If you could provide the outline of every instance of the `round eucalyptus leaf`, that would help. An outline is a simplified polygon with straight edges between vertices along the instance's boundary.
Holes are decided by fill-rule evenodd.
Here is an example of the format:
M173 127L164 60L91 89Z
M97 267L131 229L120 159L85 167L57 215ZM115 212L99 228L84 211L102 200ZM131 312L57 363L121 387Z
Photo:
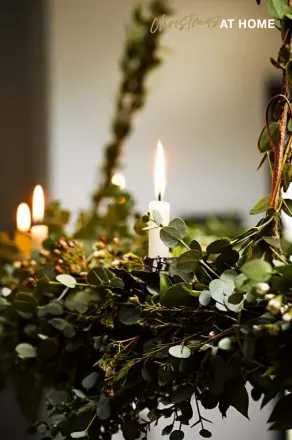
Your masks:
M190 299L190 293L191 289L189 284L187 283L177 283L179 284L175 284L168 289L167 290L161 298L160 301L161 305L170 307L178 305L184 305L188 303Z
M244 264L241 269L242 273L248 277L251 281L261 282L265 282L269 280L271 276L272 268L272 266L266 261L265 261L258 259L254 259Z
M181 243L181 235L179 231L175 228L171 226L169 226L161 228L160 233L160 238L166 246L170 248L174 248L180 245Z
M184 221L180 218L174 218L169 224L170 227L174 227L179 233L180 234L180 238L183 239L187 233L187 227Z
M55 316L59 316L63 314L63 308L60 303L54 302L52 302L45 306L45 311L49 314Z
M37 355L36 348L31 345L32 344L25 343L21 343L16 346L16 351L19 358L24 359L29 359L36 358Z
M200 436L204 438L210 438L212 437L212 433L209 430L203 429L199 431Z
M226 287L226 283L224 280L218 279L214 279L216 280L212 280L209 285L209 289L211 297L216 301L223 303L224 294L224 290Z
M193 249L195 250L190 250L182 254L177 260L177 269L180 271L187 273L191 273L195 271L199 261L201 257L201 252L197 250Z
M235 305L239 304L242 300L243 298L243 294L241 293L235 293L231 295L228 298L228 303L231 304Z
M189 399L190 399L194 392L194 390L192 387L188 386L179 386L172 392L171 397L172 402L177 403L181 403Z
M168 351L170 355L176 358L183 359L189 358L191 356L191 352L189 348L185 346L181 345L175 345L177 346L170 347Z
M120 289L124 288L124 282L121 278L115 277L110 280L110 286L114 288L120 288Z
M208 245L206 250L207 254L218 254L222 252L226 246L230 244L230 239L228 238L222 238L213 242Z
M169 439L172 440L182 440L184 439L184 435L183 431L177 430L173 431L172 432L170 435Z
M226 337L219 341L218 346L221 350L228 351L232 350L232 343L231 339Z
M83 379L82 384L83 388L88 389L90 389L96 385L98 378L98 374L97 372L93 372L91 373Z
M173 424L169 425L168 425L163 428L162 432L162 436L168 435L172 432L173 428Z
M210 292L207 290L203 290L205 291L202 291L199 297L199 301L202 306L206 306L210 304L212 298Z
M75 288L77 283L75 279L75 278L70 275L65 274L61 274L56 276L56 280L65 286L69 288Z
M14 308L19 312L30 314L34 314L37 309L38 304L37 303L36 299L31 295L27 293L18 293L15 298L14 302L13 303L13 308Z
M87 434L87 432L85 431L78 431L71 433L71 437L75 439L79 439L83 438L88 437Z
M228 310L228 309L223 303L217 302L216 303L216 308L221 311L227 312Z
M127 306L122 306L118 314L118 320L125 325L131 325L135 324L140 317L140 313L141 311L139 306L134 305L131 305Z
M68 323L66 320L59 318L54 318L49 321L49 322L52 326L61 331L62 331L67 327Z
M109 399L106 396L102 395L99 399L97 403L96 409L96 413L99 419L102 420L106 420L110 417L111 413L111 407Z
M190 248L190 249L199 251L201 256L202 256L202 251L201 246L198 241L194 240L192 240L189 246Z
M67 323L67 324L63 331L63 335L67 338L73 338L75 335L75 331L73 326L69 323Z

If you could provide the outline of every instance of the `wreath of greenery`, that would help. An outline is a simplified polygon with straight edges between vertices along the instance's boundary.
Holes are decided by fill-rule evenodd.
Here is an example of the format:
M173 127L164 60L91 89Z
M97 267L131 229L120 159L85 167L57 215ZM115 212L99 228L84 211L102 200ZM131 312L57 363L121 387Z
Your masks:
M150 426L165 418L167 423L162 432L172 440L183 440L185 426L196 427L203 438L212 437L205 411L218 407L224 418L231 406L248 418L249 400L247 386L252 386L251 397L265 406L279 396L268 422L273 430L292 429L292 327L292 266L281 235L281 212L292 216L292 200L282 198L282 188L287 188L291 181L292 133L291 125L292 41L292 8L280 0L268 0L268 10L280 23L282 42L277 61L272 59L272 63L283 72L283 92L273 99L276 121L268 121L259 138L258 147L262 157L260 166L267 160L271 169L272 183L271 194L258 202L251 210L251 214L266 213L256 226L234 238L219 238L203 249L198 241L189 239L185 222L177 217L164 228L155 212L153 220L161 230L161 240L178 255L167 260L151 260L129 250L142 249L136 233L145 234L150 215L137 220L134 234L125 229L132 206L122 214L117 210L130 197L107 182L102 191L114 197L115 202L109 206L106 215L98 217L101 238L91 248L76 235L69 237L64 230L69 215L56 203L48 209L47 220L52 235L44 244L44 250L32 260L20 261L14 244L4 236L1 240L0 355L0 376L3 387L8 381L13 381L23 413L31 420L36 421L41 400L46 393L49 421L36 422L33 427L47 439L66 438L109 439L120 430L126 440L146 439ZM135 12L134 23L148 28L158 9L164 11L164 1L152 1L148 18L141 19L142 9ZM113 159L108 160L109 167L106 176L110 176L120 150L117 142ZM121 219L121 229L107 228L114 213ZM158 40L152 40L150 51L156 50ZM141 38L137 43L143 45Z

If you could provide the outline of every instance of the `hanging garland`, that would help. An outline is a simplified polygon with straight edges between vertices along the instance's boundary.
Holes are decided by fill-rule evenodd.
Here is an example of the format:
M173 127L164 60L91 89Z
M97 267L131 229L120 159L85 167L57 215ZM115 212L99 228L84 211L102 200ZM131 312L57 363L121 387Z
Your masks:
M154 19L163 15L169 15L171 11L168 7L165 0L151 0L146 6L140 5L134 9L132 23L122 59L120 64L123 77L120 86L116 103L116 109L112 124L112 140L104 149L103 180L100 187L93 194L93 212L96 213L100 203L108 187L111 183L112 176L119 166L119 162L123 149L126 138L131 134L133 119L137 112L144 106L146 98L146 80L149 73L162 63L158 53L162 32L151 33L149 30Z
M267 121L258 141L263 163L266 159L271 168L272 191L252 208L251 214L265 213L263 219L253 228L232 239L222 238L213 242L204 251L198 242L187 239L187 227L182 219L175 218L164 228L156 218L151 219L161 228L160 238L170 248L184 247L184 252L177 258L154 262L124 251L117 239L107 244L104 240L97 242L94 250L86 253L80 242L66 237L47 241L38 261L32 260L1 265L0 330L0 376L3 383L10 379L15 385L21 407L28 418L35 420L41 398L46 390L49 421L35 423L33 427L47 439L54 439L59 433L66 439L110 440L113 434L121 431L126 440L146 439L150 427L166 419L162 434L173 440L183 440L185 426L194 427L204 439L211 437L213 432L205 411L218 407L223 417L227 417L229 408L233 407L245 417L250 417L248 385L252 387L251 398L265 406L279 396L268 421L270 429L281 430L292 429L292 327L292 266L281 237L280 216L283 211L292 217L292 200L283 198L281 190L291 183L291 139L290 120L292 9L279 0L269 0L268 4L271 15L280 21L283 42L277 60L272 60L272 64L283 71L283 92L272 100L277 101L276 122ZM146 214L142 220L146 226L150 219Z

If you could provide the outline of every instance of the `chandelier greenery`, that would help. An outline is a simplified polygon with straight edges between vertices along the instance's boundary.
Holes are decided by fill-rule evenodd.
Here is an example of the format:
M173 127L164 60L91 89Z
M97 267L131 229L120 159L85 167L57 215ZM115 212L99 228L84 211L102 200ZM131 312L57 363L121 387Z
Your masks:
M11 380L14 384L20 406L32 425L45 439L54 439L60 434L66 439L110 440L112 435L120 431L126 440L146 439L150 428L161 420L166 423L161 434L173 440L183 440L185 427L192 427L204 438L211 438L213 429L206 411L218 407L223 417L227 417L229 408L233 407L245 417L253 419L249 409L250 397L263 407L278 397L268 421L269 430L292 430L292 289L292 267L287 246L282 237L281 212L292 216L292 200L283 198L282 191L288 188L292 178L291 152L292 132L291 116L292 50L292 7L279 0L268 0L268 11L279 23L281 45L277 59L271 59L272 64L283 73L283 91L270 101L266 115L271 105L275 108L273 121L267 120L258 142L258 148L262 157L260 167L267 161L271 174L271 193L260 200L251 210L251 215L263 213L263 218L252 228L234 237L220 237L205 247L191 237L184 220L175 217L168 226L159 225L159 218L149 218L149 214L137 218L133 233L129 227L134 205L131 196L111 183L111 177L118 164L124 142L130 131L133 116L145 101L145 81L148 73L158 62L158 50L161 33L148 33L155 16L170 13L163 0L152 0L144 7L135 8L131 33L122 62L123 79L117 102L117 110L113 125L113 142L105 148L104 180L93 195L92 210L81 214L73 236L65 232L69 214L54 202L47 211L46 222L51 233L41 253L28 260L20 261L17 247L3 234L0 241L0 378L3 386ZM154 261L146 257L147 225L150 219L161 227L160 238L177 255L169 259ZM47 401L48 420L38 422L38 412L43 398ZM100 210L104 198L110 198L111 202L103 215ZM251 396L246 390L251 386Z

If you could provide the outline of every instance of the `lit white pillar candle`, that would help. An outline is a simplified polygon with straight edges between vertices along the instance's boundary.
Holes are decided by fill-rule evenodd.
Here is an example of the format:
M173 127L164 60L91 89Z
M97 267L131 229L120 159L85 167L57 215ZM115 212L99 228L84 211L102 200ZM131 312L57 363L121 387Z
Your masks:
M157 197L157 201L151 201L149 205L150 219L157 219L160 224L167 226L170 220L170 204L162 200L165 191L166 183L166 178L165 161L163 147L159 139L157 147L155 173L155 192ZM160 240L160 228L153 226L157 226L155 222L151 221L149 223L149 241L148 256L153 259L158 257L163 258L168 258L170 254L168 247Z
M26 203L21 203L17 209L16 221L17 225L17 229L15 233L14 241L20 252L21 257L24 259L29 259L31 256L31 247L32 247L30 231L31 225L31 215L29 207Z
M48 227L42 223L44 219L44 212L45 208L44 193L42 187L39 185L37 185L34 190L33 196L32 211L32 215L33 225L31 229L32 245L33 251L40 252L42 249L42 245L44 241L48 238Z

